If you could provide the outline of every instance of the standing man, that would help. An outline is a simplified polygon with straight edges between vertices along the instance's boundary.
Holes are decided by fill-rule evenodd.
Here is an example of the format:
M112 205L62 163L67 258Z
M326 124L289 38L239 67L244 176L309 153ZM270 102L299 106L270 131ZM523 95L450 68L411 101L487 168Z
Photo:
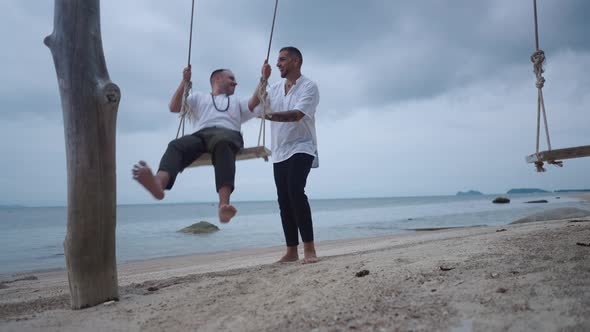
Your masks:
M194 133L171 141L161 159L157 173L154 175L145 161L139 161L132 170L133 178L137 181L157 199L161 201L164 197L164 190L170 190L174 184L177 175L181 172L202 154L206 152L211 153L215 174L216 189L219 197L219 209L218 213L220 222L227 223L237 212L236 208L230 204L230 196L234 189L235 169L235 155L243 146L243 139L240 131L242 123L254 117L254 106L250 109L248 104L252 101L247 98L239 99L233 95L237 84L234 74L228 69L219 69L212 72L210 82L212 89L211 93L194 92L189 95L187 100L191 113L189 119L194 118ZM180 113L185 83L191 80L191 66L183 70L183 79L172 98L169 107L171 112ZM257 99L255 93L250 99Z
M313 263L318 261L315 249L311 210L305 192L305 188L310 169L318 167L318 158L315 122L315 115L319 100L319 91L316 83L301 74L301 68L303 60L301 52L296 47L285 47L280 50L277 64L282 80L270 86L267 92L267 101L270 102L271 113L265 115L265 118L271 121L271 145L273 157L273 167L282 224L287 247L286 254L278 261L283 262L290 262L299 260L298 247L300 233L305 254L302 263ZM267 80L272 70L266 62L262 68L262 74ZM251 98L249 106L252 110L259 102L258 98Z

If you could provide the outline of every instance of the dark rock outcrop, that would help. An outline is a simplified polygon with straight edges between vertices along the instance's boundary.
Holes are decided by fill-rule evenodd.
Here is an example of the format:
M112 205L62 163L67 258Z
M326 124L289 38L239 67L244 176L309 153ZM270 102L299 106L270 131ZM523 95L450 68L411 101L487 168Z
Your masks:
M501 204L510 203L510 199L506 197L496 197L492 202L497 204Z
M204 221L199 222L179 230L179 232L188 233L198 234L205 233L209 233L214 232L219 230L220 229L216 226L208 222Z

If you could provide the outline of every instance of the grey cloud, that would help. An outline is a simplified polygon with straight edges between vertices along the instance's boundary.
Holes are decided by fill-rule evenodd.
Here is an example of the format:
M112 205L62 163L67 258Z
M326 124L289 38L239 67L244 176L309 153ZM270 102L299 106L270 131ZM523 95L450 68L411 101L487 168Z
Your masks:
M348 195L400 195L454 192L472 184L487 192L525 184L560 186L586 185L587 159L568 162L566 172L554 171L541 178L523 163L523 156L533 151L536 91L529 57L534 48L532 1L397 1L281 0L270 59L274 65L279 47L289 45L300 47L305 57L303 73L319 83L321 98L317 127L323 166L312 174L310 193L313 197L333 197L344 192ZM179 118L167 111L168 101L178 85L187 57L190 1L101 0L101 25L104 50L110 77L123 90L117 124L117 144L120 197L129 202L149 202L144 191L129 178L129 167L141 157L153 164L174 135ZM41 42L53 29L53 1L6 0L0 3L4 15L0 28L6 46L0 54L0 90L2 126L7 137L22 137L17 146L7 139L0 149L6 157L0 165L0 171L10 175L0 193L0 201L60 203L65 193L62 114L55 72L50 52ZM539 2L541 45L548 55L546 95L552 138L557 146L586 144L589 77L583 73L590 61L587 15L590 3L583 0ZM218 67L231 67L239 83L237 95L248 96L257 83L261 63L266 54L274 0L196 0L192 61L194 89L209 90L208 73ZM172 197L177 201L210 200L214 192L201 190L212 181L211 172L187 172ZM264 183L255 199L274 198L273 186L268 167L253 163L240 164L240 181ZM256 140L257 124L249 124L243 128L250 144ZM26 182L41 184L45 190L31 195ZM348 151L359 151L359 160L350 160L343 153L342 142ZM251 199L252 189L237 193L236 199ZM45 171L58 179L37 173L39 161L46 165ZM457 167L455 163L475 163L473 168ZM334 174L350 181L333 183ZM439 161L437 172L432 172L432 159ZM451 162L445 153L450 153L458 159ZM488 151L504 160L491 159ZM389 148L373 144L377 139ZM275 69L271 81L279 79ZM498 177L498 169L509 176ZM37 135L21 135L26 130ZM350 141L351 132L358 137Z
M288 14L283 13L283 25L300 27L288 31L285 40L301 40L304 52L331 61L353 64L357 68L354 73L365 73L365 77L356 77L351 81L367 98L363 100L345 99L345 104L353 107L369 103L374 106L411 99L436 96L484 77L496 75L498 67L520 63L530 63L528 59L534 48L532 17L532 7L530 3L501 1L483 3L470 1L452 2L431 2L425 4L385 2L373 1L366 6L359 4L354 8L329 2L311 12L305 10L314 6L310 2L300 1L291 8L287 8ZM553 31L567 31L567 38L557 39L548 33L546 45L550 48L581 50L587 50L590 45L585 33L588 24L576 13L583 12L588 5L572 1L558 5L569 8L542 8L542 17L553 25ZM331 102L342 100L341 96L328 96ZM328 86L328 91L338 91L337 86ZM322 68L312 68L318 72ZM345 78L349 73L343 72Z

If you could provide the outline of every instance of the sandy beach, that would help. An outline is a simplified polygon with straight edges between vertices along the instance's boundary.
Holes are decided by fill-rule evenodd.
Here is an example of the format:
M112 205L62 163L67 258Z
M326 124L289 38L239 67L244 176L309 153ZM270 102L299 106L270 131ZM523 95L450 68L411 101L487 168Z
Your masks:
M526 223L499 227L478 227L417 232L378 238L320 242L317 247L322 259L317 264L273 263L282 252L282 248L274 248L157 259L119 265L120 301L76 311L70 310L67 279L64 271L17 275L0 283L0 330L5 331L292 331L336 331L347 330L370 331L419 330L467 331L494 330L590 331L590 217L578 219Z

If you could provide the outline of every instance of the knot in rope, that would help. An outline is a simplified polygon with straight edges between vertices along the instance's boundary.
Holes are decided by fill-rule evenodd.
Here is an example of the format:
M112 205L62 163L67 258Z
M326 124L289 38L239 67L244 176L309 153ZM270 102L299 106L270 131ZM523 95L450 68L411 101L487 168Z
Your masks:
M545 56L544 51L540 50L536 50L531 56L531 61L533 62L534 72L537 78L536 87L540 89L543 88L545 81L544 77L542 75L544 72L543 65L545 61Z
M257 96L263 109L262 116L266 114L270 113L270 108L267 102L267 93L266 88L268 85L268 81L265 77L261 77L259 85L257 89Z
M545 81L544 77L540 76L542 77L538 77L536 82L535 84L538 89L542 89L544 86Z
M187 99L192 89L192 81L187 81L189 82L185 82L180 113L179 111L180 121L179 126L177 132L176 138L184 136L185 120L188 118L189 123L193 123L195 116L191 109Z
M544 172L547 170L544 168L544 164L542 161L538 161L534 163L536 168L537 172ZM547 163L554 166L559 167L563 167L563 161L553 160L548 160Z
M262 108L262 111L260 115L261 121L258 140L258 146L265 146L265 115L271 113L272 111L267 101L267 93L266 88L268 84L267 78L261 77L259 85L258 85L256 93Z
M545 55L543 50L536 50L531 56L531 60L534 64L535 65L535 69L538 67L540 67L541 74L543 72L542 67L543 62L544 64L545 59ZM534 71L537 72L537 70Z

